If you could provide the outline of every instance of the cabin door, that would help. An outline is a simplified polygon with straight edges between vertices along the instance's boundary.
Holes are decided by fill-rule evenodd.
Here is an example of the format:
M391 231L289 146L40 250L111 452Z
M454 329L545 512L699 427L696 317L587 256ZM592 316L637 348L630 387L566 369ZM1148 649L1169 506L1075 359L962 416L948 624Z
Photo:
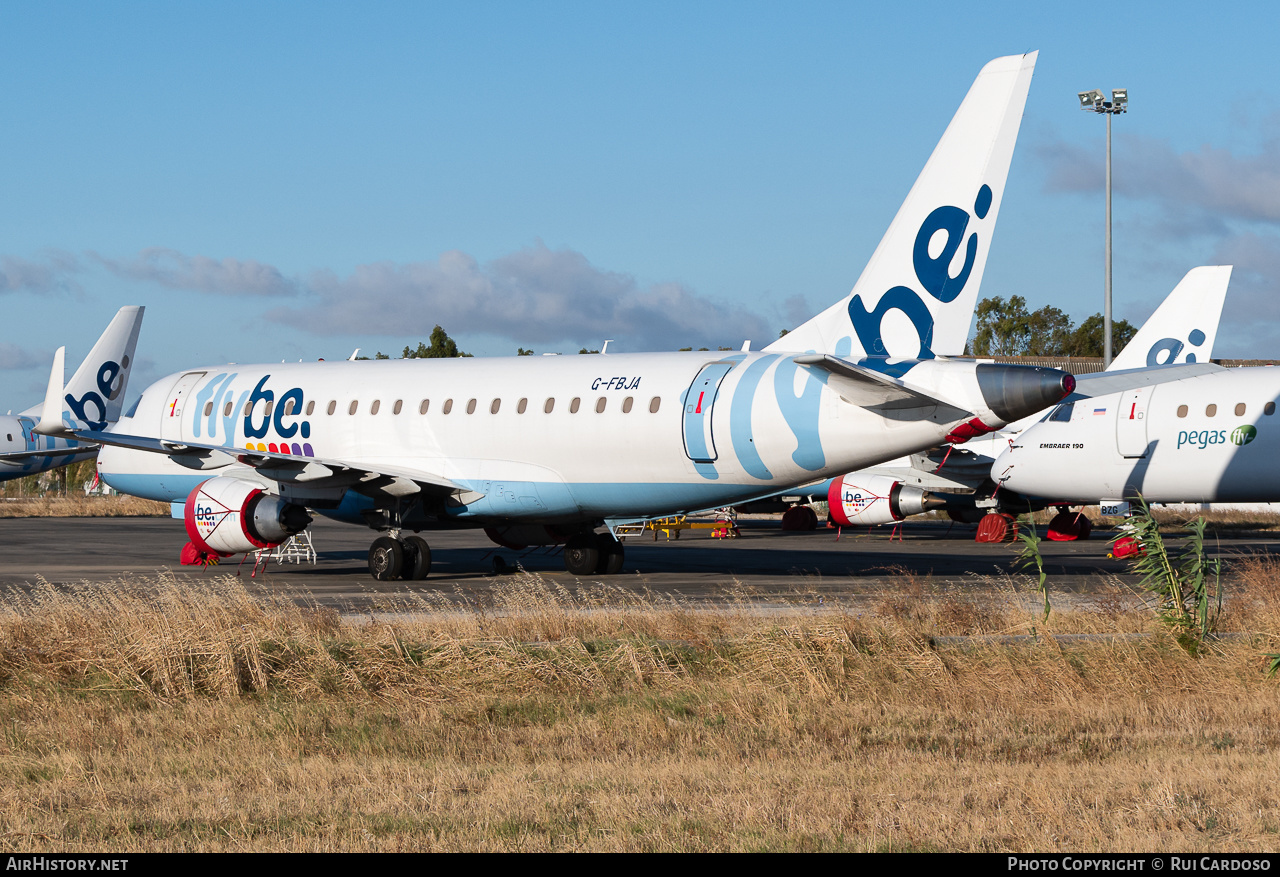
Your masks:
M1148 386L1129 390L1121 394L1119 408L1117 415L1117 447L1120 454L1128 458L1140 458L1146 456L1148 444L1147 416L1154 387Z
M685 395L683 418L684 443L687 456L696 463L715 463L717 455L713 432L713 409L718 393L720 384L725 376L734 366L734 362L714 362L703 367L695 378Z

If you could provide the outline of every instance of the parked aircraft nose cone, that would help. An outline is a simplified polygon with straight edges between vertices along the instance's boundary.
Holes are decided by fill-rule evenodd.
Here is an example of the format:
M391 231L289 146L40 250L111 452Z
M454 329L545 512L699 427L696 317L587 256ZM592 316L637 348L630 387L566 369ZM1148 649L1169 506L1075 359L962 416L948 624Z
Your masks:
M1042 410L1074 392L1076 382L1071 374L1053 368L994 364L979 364L977 368L977 378L984 400L993 412L1008 424Z

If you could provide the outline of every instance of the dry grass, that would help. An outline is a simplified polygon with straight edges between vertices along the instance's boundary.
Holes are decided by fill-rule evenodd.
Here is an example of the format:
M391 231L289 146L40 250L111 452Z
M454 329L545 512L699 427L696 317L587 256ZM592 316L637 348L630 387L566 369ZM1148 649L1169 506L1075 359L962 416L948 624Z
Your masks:
M40 517L170 516L170 504L125 495L88 497L73 494L65 497L59 496L33 497L0 501L0 518Z
M353 626L314 606L254 599L231 577L195 590L167 579L86 584L64 592L45 586L0 600L0 848L72 850L1273 850L1280 839L1280 696L1262 669L1263 653L1280 651L1280 567L1254 557L1237 564L1227 621L1247 636L1223 641L1197 660L1175 647L1135 598L1119 592L1040 624L1034 600L1008 589L983 596L934 592L926 581L904 581L904 593L865 615L809 604L767 615L740 598L713 612L602 586L569 592L535 576L517 576L485 595L405 596L380 619ZM933 636L1026 633L1035 625L1046 638L1040 645L1004 645L977 639L969 649L937 649ZM1053 639L1064 632L1148 634L1066 646Z

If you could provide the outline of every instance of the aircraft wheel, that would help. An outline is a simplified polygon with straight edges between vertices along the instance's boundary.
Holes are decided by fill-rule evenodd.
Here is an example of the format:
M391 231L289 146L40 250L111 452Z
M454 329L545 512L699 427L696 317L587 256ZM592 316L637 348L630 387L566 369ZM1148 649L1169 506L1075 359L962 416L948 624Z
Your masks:
M375 580L384 581L394 580L399 577L404 566L405 552L401 543L389 537L383 536L374 540L369 551L368 560L369 571Z
M598 540L599 557L595 571L597 575L615 575L621 572L624 560L624 546L610 533L606 532L599 535Z
M781 524L781 529L785 531L799 531L815 529L817 521L815 513L808 506L793 506L783 513Z
M1069 512L1060 512L1052 518L1045 533L1051 541L1075 541L1080 538L1080 516Z
M574 575L583 576L595 574L600 557L599 543L594 533L583 533L570 538L566 544L564 551L564 556L566 569Z
M430 571L432 560L430 548L424 539L416 536L412 536L403 540L404 552L404 559L402 577L407 580L421 580L427 578Z
M984 515L979 524L975 541L982 543L997 543L1005 541L1013 541L1017 534L1017 524L1013 517L1009 515L992 512Z

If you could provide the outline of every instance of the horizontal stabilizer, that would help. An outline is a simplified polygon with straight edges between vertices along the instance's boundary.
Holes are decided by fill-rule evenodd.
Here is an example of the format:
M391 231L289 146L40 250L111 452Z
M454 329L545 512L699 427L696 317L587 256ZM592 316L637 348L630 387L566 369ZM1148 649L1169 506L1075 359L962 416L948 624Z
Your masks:
M1076 391L1062 401L1069 401L1106 395L1143 386L1155 385L1221 371L1224 367L1208 362L1203 362L1116 371L1100 372L1077 376Z
M922 408L946 403L908 387L888 376L831 355L816 354L795 357L794 362L811 370L820 370L828 373L827 385L847 402L864 408L899 409Z

